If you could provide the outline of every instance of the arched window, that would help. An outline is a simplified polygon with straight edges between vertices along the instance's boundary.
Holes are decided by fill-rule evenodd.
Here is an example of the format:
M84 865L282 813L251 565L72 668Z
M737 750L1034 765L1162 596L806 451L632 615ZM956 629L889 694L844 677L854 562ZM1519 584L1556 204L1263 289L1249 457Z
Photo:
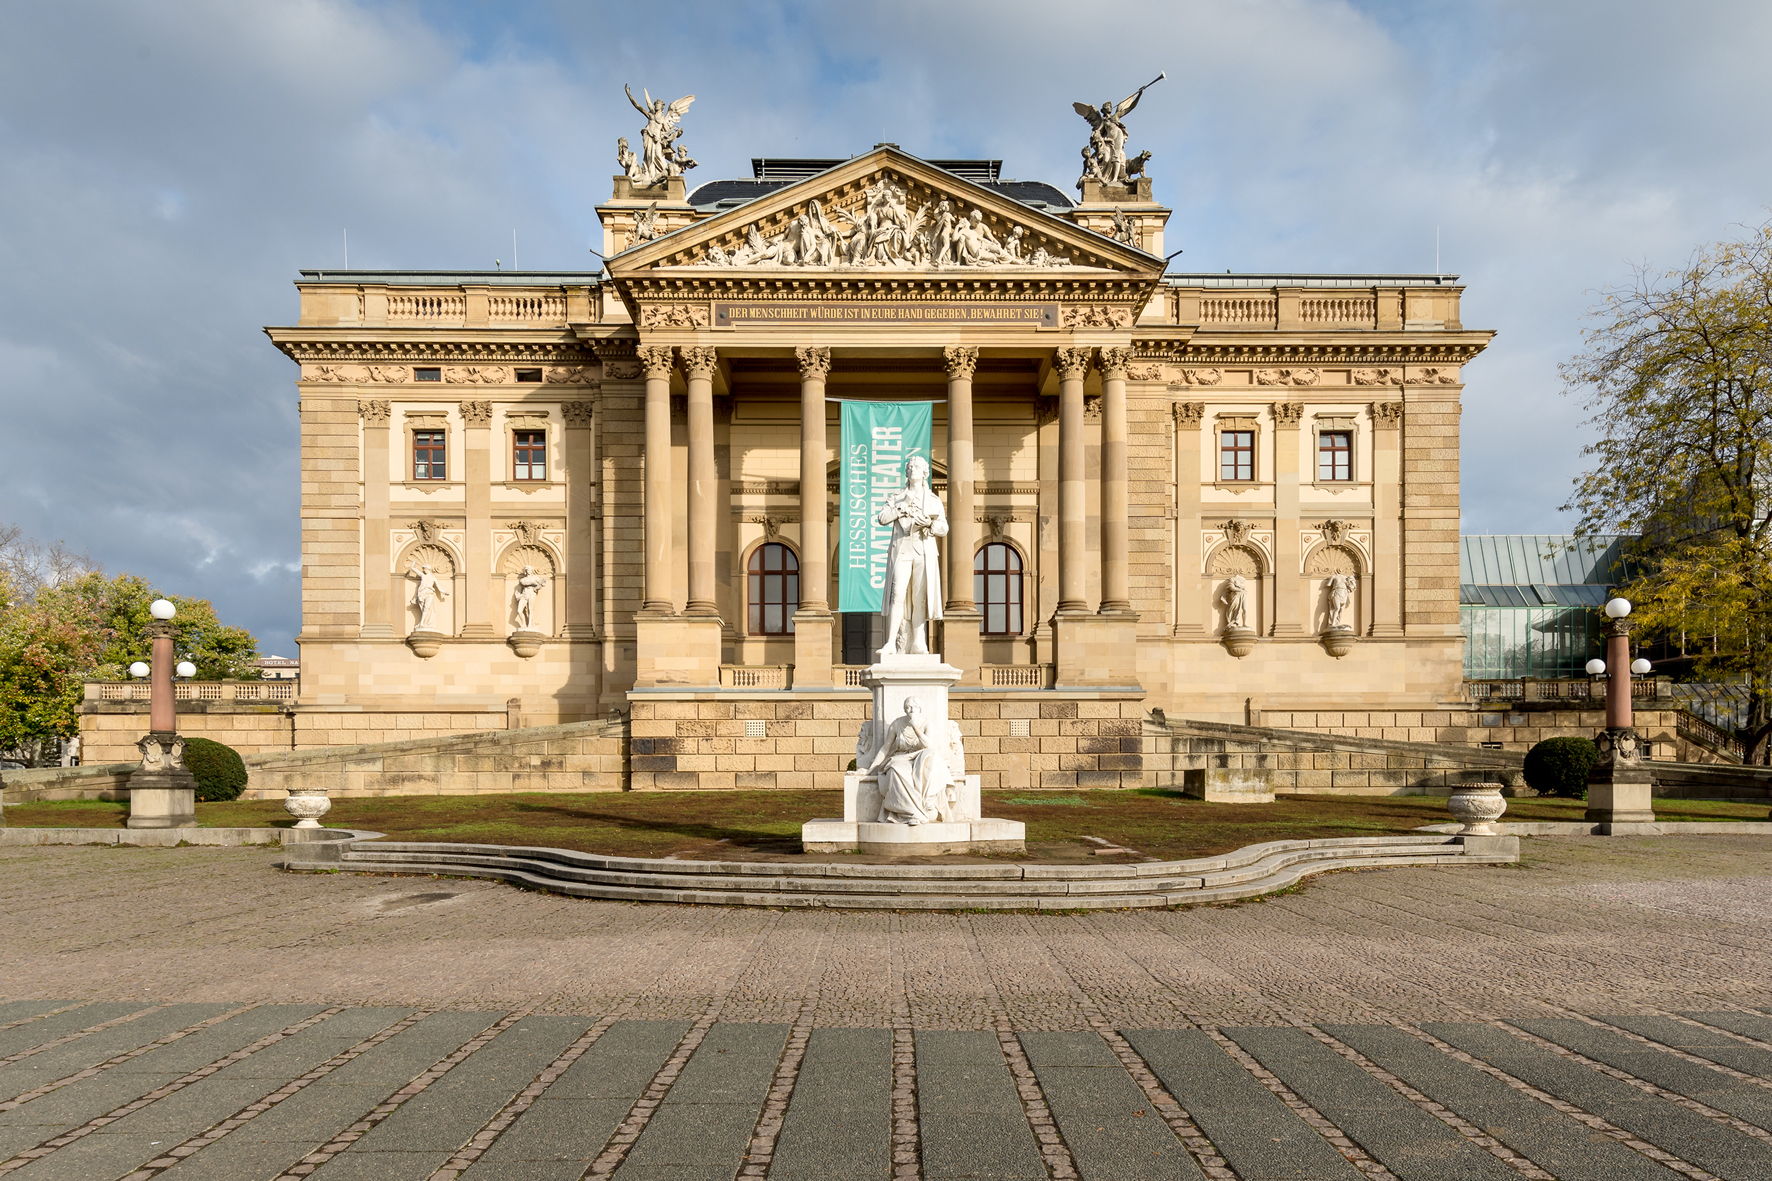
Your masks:
M751 554L748 565L748 633L755 635L788 635L794 632L793 615L800 603L798 557L788 545L770 541L757 547Z
M978 550L975 557L975 598L982 613L981 633L988 635L1020 635L1023 629L1023 594L1022 561L1018 552L1007 543L988 543Z

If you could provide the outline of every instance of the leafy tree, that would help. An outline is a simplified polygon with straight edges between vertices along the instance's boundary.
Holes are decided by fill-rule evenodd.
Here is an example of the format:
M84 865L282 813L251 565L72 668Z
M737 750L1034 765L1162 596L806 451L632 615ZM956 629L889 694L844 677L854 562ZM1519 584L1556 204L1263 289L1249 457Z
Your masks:
M1749 724L1743 735L1751 761L1762 761L1772 748L1772 227L1770 223L1701 250L1681 270L1659 275L1640 270L1632 283L1608 292L1585 338L1585 350L1562 368L1566 383L1595 413L1596 440L1586 448L1597 464L1577 481L1570 507L1580 511L1579 532L1626 531L1644 536L1639 573L1622 591L1637 607L1634 617L1646 637L1677 641L1709 640L1692 667L1702 679L1739 681L1747 688Z
M39 584L29 598L8 602L6 588L10 580L0 574L0 750L24 752L35 763L59 740L77 734L81 684L88 679L124 679L130 662L150 657L149 606L158 595L143 578L127 575L112 577L90 570L59 581ZM196 665L198 679L257 679L257 643L248 631L222 625L209 601L168 595L177 607L175 652Z

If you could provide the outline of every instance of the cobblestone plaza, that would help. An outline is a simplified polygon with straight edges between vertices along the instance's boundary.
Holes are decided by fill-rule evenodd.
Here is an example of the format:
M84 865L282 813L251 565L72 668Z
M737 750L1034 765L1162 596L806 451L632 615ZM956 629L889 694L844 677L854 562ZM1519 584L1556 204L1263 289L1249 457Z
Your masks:
M1519 867L1398 869L1329 875L1296 892L1238 906L1081 915L836 913L691 908L574 901L465 880L274 874L269 850L35 848L0 850L9 931L0 966L0 1175L28 1178L672 1178L1386 1178L1772 1177L1772 924L1764 903L1772 853L1758 837L1529 838Z

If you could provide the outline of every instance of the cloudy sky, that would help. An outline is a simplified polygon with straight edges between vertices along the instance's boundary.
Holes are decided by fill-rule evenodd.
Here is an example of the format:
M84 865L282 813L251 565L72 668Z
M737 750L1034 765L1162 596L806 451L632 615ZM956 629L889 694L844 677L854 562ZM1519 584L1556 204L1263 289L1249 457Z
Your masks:
M1177 210L1168 234L1184 271L1429 272L1439 265L1466 281L1465 324L1500 330L1490 352L1467 369L1463 506L1467 532L1557 531L1584 440L1583 409L1562 393L1555 366L1578 349L1586 310L1637 267L1674 268L1697 246L1766 220L1771 202L1772 6L1755 0L1122 0L677 1L672 3L311 0L0 0L0 520L86 551L112 570L140 572L166 591L204 597L284 655L298 627L295 371L259 330L294 320L297 269L340 266L345 229L354 268L478 269L515 262L525 269L586 269L618 136L638 129L620 87L698 96L683 140L702 164L692 182L747 174L750 155L848 156L888 139L923 157L1001 157L1007 175L1071 184L1086 130L1069 103L1114 98L1166 70L1130 120L1133 149L1150 148L1158 198Z

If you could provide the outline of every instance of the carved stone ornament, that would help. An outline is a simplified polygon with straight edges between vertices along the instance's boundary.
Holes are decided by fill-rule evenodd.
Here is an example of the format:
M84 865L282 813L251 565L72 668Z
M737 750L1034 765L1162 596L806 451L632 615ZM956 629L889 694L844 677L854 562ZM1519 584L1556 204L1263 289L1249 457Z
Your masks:
M492 413L492 405L491 401L473 400L461 402L460 407L462 419L466 424L478 426L489 424Z
M369 380L367 367L360 365L346 365L318 364L305 367L303 376L305 380L312 382L343 383L361 383Z
M828 347L805 345L796 347L795 356L803 379L823 380L828 377L832 362L831 351Z
M709 321L709 310L705 304L686 304L648 305L641 309L640 326L645 327L659 328L666 327L691 328L707 327Z
M641 345L637 351L639 362L648 378L668 378L671 374L674 363L674 349L667 345Z
M630 104L647 120L640 133L641 151L635 154L625 136L618 139L617 160L634 188L654 187L696 165L678 141L682 134L681 119L695 100L695 95L688 95L670 103L654 98L643 87L644 104L633 96L630 86L623 85Z
M973 346L951 345L944 348L944 363L948 378L953 379L971 380L974 376L979 355L979 349Z
M326 787L294 787L288 789L284 805L286 811L298 821L293 827L315 829L321 828L320 819L330 811L331 803Z
M390 402L386 399L361 399L359 403L359 410L363 421L370 425L385 426L389 420L390 412Z
M507 575L520 574L526 567L551 578L555 565L551 551L536 538L522 538L520 543L507 549L500 564L501 572ZM532 522L522 522L521 524L535 524Z
M647 208L636 212L634 216L634 225L629 239L630 245L636 245L656 239L663 232L660 225L658 202L654 199Z
M1132 357L1132 350L1126 347L1115 346L1100 348L1098 364L1103 377L1110 379L1116 378L1124 380L1127 376L1127 369Z
M1401 370L1394 368L1362 368L1351 369L1350 376L1356 386L1400 385L1403 379Z
M1138 249L1143 248L1137 221L1128 217L1120 208L1116 207L1113 214L1111 230L1108 236L1119 243Z
M1501 831L1494 826L1506 812L1507 802L1500 783L1479 783L1453 786L1448 798L1448 811L1461 825L1458 835L1498 835Z
M1456 384L1460 381L1459 370L1456 366L1425 366L1413 370L1413 382L1420 384L1432 384L1449 385Z
M1208 570L1209 574L1224 577L1235 574L1253 578L1259 576L1261 571L1261 561L1258 553L1247 545L1239 544L1241 537L1234 543L1221 546L1213 553Z
M782 522L780 518L769 515L756 515L746 519L751 523L762 527L766 540L772 541L779 537Z
M1058 370L1062 379L1069 380L1079 380L1086 376L1091 363L1093 350L1086 348L1059 348L1055 355L1055 366Z
M1303 414L1303 403L1292 401L1283 401L1274 403L1272 410L1275 423L1279 426L1294 427L1301 422Z
M717 348L707 346L687 346L681 349L682 364L686 375L693 378L711 378L717 370L719 361Z
M1254 371L1255 384L1266 386L1286 385L1307 386L1316 385L1320 379L1320 372L1313 368L1259 368Z
M986 526L986 535L988 539L1006 539L1006 526L1016 522L1017 518L1012 514L991 514L977 517L978 522Z
M1236 519L1230 519L1220 523L1218 527L1227 542L1234 546L1241 545L1250 540L1255 527L1248 521Z
M1331 519L1318 524L1316 528L1323 540L1332 544L1340 544L1349 534L1352 527L1347 522Z
M1163 367L1159 364L1148 363L1144 364L1131 364L1126 367L1126 377L1131 381L1152 382L1162 380L1164 375Z
M544 527L540 522L529 520L519 520L508 523L508 527L523 546L539 546Z
M1086 395L1083 410L1086 419L1100 419L1103 409L1103 398L1099 395Z
M549 367L545 372L544 381L549 384L594 384L597 379L595 371L589 366L579 365L575 366L559 366Z
M561 409L566 425L570 427L587 427L592 425L594 410L594 403L587 401L569 401L561 404Z
M631 380L639 378L642 374L642 365L636 360L615 360L605 362L603 366L604 376L609 379L616 380Z
M1082 173L1076 185L1080 192L1089 180L1113 187L1128 187L1137 173L1143 172L1151 156L1147 150L1129 161L1126 150L1128 135L1123 119L1135 108L1145 89L1163 79L1161 75L1119 102L1105 101L1098 107L1075 101L1072 108L1090 125L1090 137L1082 152Z
M184 768L183 756L186 740L175 735L168 739L156 734L148 734L139 739L136 745L140 755L140 770L148 772L178 771Z
M1357 575L1359 567L1358 560L1350 547L1343 544L1332 543L1318 546L1312 550L1306 562L1305 572L1308 576L1323 577L1342 575Z
M779 231L766 237L759 222L741 228L742 239L729 246L711 243L692 265L712 267L856 269L860 268L971 269L1023 269L1073 266L1070 259L1029 243L1027 228L1020 225L995 226L982 210L965 206L937 192L913 208L904 183L894 176L882 174L862 191L827 209L823 200L812 200L796 211ZM777 217L770 226L783 224Z
M418 539L424 543L432 543L440 541L447 526L445 522L433 519L422 519L411 522L409 527Z
M366 367L370 380L380 383L397 383L409 380L410 370L406 365L373 364Z
M1198 429L1202 422L1205 406L1202 402L1179 401L1172 403L1172 413L1176 426L1183 429Z
M1059 413L1059 399L1051 396L1038 396L1033 401L1034 421L1037 426L1043 426L1057 420Z
M1381 402L1373 405L1373 417L1375 425L1380 429L1398 429L1402 425L1404 414L1404 402Z
M1206 368L1182 369L1180 372L1182 380L1191 384L1199 386L1218 386L1222 380L1223 374L1219 368L1205 367Z
M500 365L461 365L444 367L443 376L446 382L458 384L502 384L511 381L511 367Z
M1062 309L1060 319L1061 326L1068 328L1115 328L1127 325L1130 321L1129 313L1125 309L1102 305L1073 306Z

